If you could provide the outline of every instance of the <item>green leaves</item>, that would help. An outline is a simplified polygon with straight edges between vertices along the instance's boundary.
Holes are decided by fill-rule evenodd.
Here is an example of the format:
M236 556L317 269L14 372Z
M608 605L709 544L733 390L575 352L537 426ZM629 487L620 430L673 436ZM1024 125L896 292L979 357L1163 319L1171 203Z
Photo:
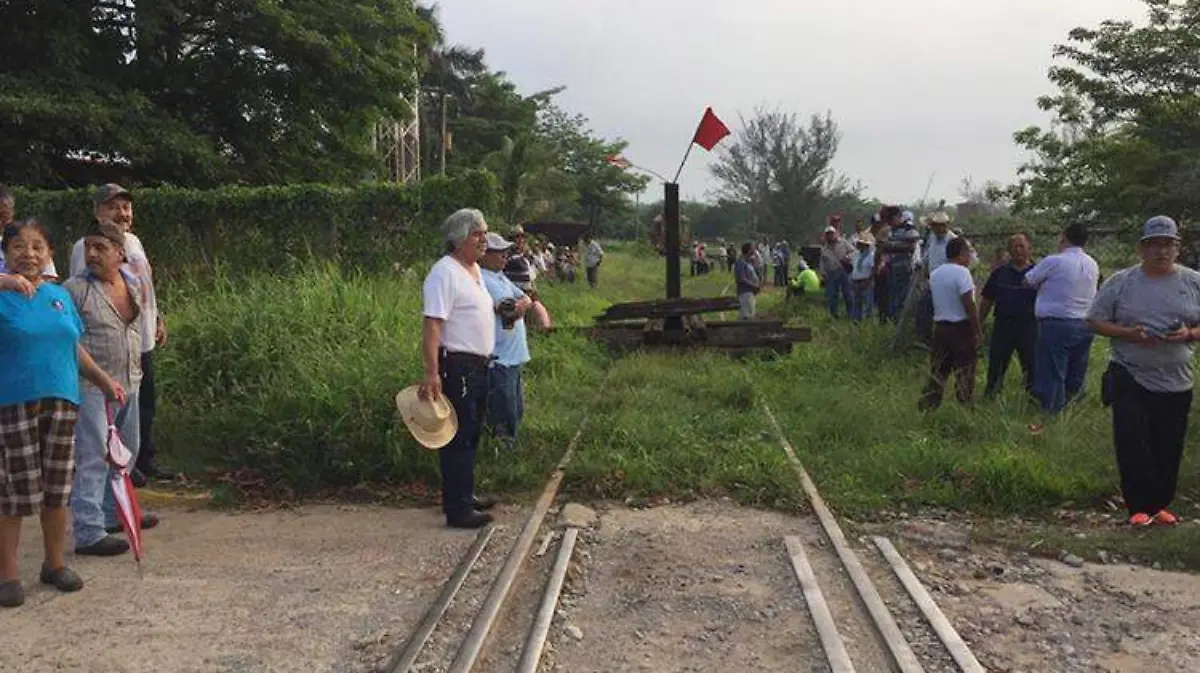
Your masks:
M1148 23L1136 26L1129 21L1106 21L1097 28L1079 28L1070 32L1068 44L1056 46L1053 54L1068 63L1050 68L1049 77L1060 93L1038 99L1038 107L1054 114L1055 121L1051 128L1030 127L1015 134L1016 143L1033 152L1035 159L1020 168L1020 182L1008 191L1021 211L1064 218L1135 221L1160 212L1186 219L1200 209L1200 70L1200 2L1172 3L1165 0L1144 0L1148 8Z

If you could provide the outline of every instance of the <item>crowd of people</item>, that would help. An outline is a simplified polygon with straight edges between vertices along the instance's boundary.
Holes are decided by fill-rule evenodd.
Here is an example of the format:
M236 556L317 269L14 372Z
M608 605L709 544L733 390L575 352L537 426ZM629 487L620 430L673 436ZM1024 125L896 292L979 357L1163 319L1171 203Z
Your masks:
M83 237L74 243L68 277L62 284L52 258L54 247L48 230L34 218L15 220L15 196L0 186L3 264L0 268L0 372L0 607L18 607L26 599L16 561L23 519L37 514L41 520L45 552L39 580L66 593L82 589L83 579L66 563L68 528L73 530L75 554L112 557L129 551L129 542L120 536L107 459L108 431L111 424L134 458L133 481L143 486L149 478L172 478L157 464L152 433L155 409L153 352L166 341L166 326L158 310L152 267L139 238L134 233L133 194L116 184L106 184L94 193L92 218ZM151 529L160 521L153 512L143 512L141 528Z
M839 216L832 216L823 233L815 272L801 256L791 276L787 241L769 247L753 241L726 255L737 289L740 320L754 319L757 296L767 284L767 258L775 265L775 285L788 284L788 295L824 293L825 309L836 319L842 311L855 323L876 315L881 321L897 321L906 310L928 330L931 358L930 373L917 405L927 411L940 407L948 380L954 376L956 397L962 404L972 404L986 321L992 320L984 393L989 399L999 393L1014 355L1021 366L1024 390L1046 415L1056 415L1083 396L1091 349L1096 334L1112 339L1111 360L1102 378L1102 402L1112 410L1113 436L1123 493L1132 525L1174 524L1178 517L1168 509L1174 498L1194 384L1194 341L1200 338L1200 273L1179 263L1182 242L1176 222L1162 215L1146 222L1138 248L1141 264L1117 272L1102 284L1099 265L1086 251L1089 229L1078 222L1062 229L1057 252L1038 260L1033 257L1033 241L1029 233L1014 233L991 266L982 288L977 288L971 269L980 259L972 243L951 229L950 214L941 211L918 219L912 212L888 205L844 237ZM1032 424L1029 430L1040 433L1041 424Z

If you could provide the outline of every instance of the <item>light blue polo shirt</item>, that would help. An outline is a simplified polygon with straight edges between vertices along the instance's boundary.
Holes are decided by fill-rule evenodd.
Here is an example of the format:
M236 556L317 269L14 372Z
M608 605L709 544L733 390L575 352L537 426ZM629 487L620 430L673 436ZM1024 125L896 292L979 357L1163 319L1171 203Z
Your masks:
M32 299L14 291L0 291L0 406L9 406L48 398L65 400L75 404L80 403L79 368L77 347L83 332L83 324L70 295L60 286L43 282Z
M518 320L512 328L507 330L503 329L501 317L496 314L495 321L495 344L494 355L498 364L508 367L520 366L528 362L530 358L527 341L526 325L523 318ZM482 269L482 276L485 286L495 305L499 305L505 299L519 299L527 295L501 272Z

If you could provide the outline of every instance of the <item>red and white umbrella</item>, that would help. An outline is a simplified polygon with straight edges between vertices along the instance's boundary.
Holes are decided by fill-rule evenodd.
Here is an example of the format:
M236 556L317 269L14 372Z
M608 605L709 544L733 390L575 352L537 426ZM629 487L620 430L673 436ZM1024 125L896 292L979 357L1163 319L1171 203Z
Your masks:
M110 479L116 505L116 513L120 524L125 533L135 560L140 570L140 563L143 557L143 548L141 524L142 515L130 474L130 466L133 456L121 439L115 424L111 405L106 405L108 421L106 460L111 466Z

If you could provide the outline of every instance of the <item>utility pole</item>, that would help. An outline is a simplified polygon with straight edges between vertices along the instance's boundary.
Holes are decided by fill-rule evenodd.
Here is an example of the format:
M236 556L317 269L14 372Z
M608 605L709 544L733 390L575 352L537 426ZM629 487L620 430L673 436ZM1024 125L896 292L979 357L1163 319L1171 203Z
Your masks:
M441 107L440 160L440 170L443 175L446 171L448 138L447 135L447 99L449 95L443 89L441 99Z

